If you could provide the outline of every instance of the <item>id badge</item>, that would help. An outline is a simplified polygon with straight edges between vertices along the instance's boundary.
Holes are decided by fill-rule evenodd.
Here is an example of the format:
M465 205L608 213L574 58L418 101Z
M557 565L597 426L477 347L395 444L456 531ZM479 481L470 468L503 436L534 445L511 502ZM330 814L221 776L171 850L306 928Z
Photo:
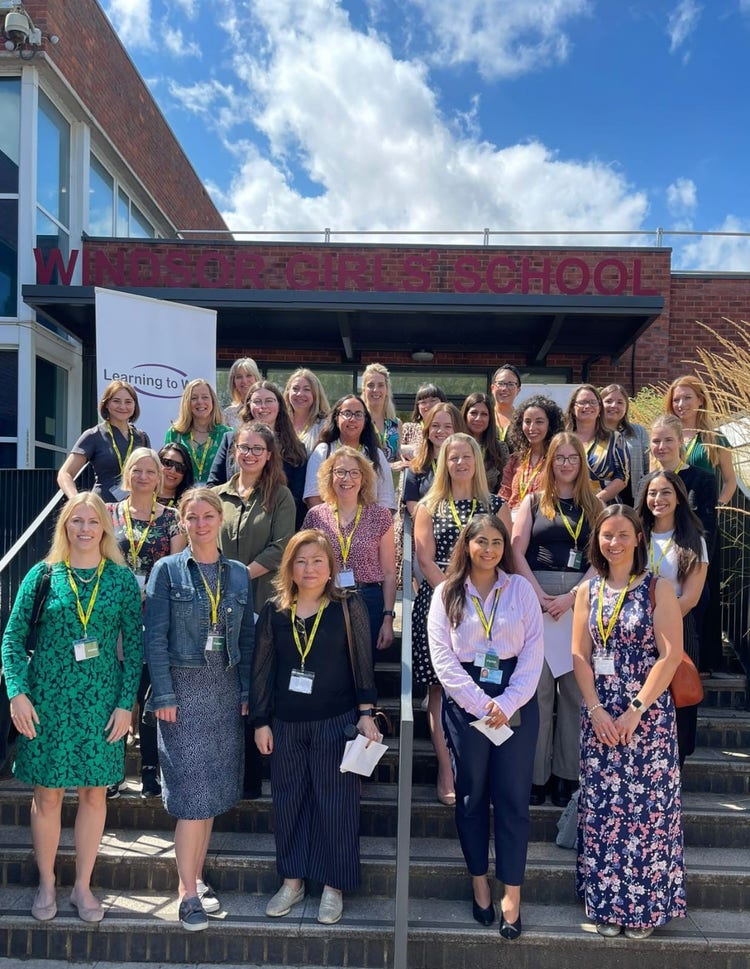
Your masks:
M313 692L314 673L293 669L290 676L289 691L309 695Z
M336 578L336 587L342 589L350 589L356 586L353 570L345 570L338 571Z
M223 634L213 633L209 633L206 641L205 650L207 652L222 652L225 648L226 639Z
M568 568L578 571L582 570L581 569L583 558L583 552L574 548L570 550L568 561Z
M614 656L612 655L595 656L594 666L595 674L598 675L610 676L615 674L615 669Z
M502 681L502 672L499 668L499 657L494 653L488 652L484 654L484 659L480 673L480 682L485 683L500 684Z
M80 662L93 658L98 657L99 653L98 641L94 639L82 639L73 643L75 659Z

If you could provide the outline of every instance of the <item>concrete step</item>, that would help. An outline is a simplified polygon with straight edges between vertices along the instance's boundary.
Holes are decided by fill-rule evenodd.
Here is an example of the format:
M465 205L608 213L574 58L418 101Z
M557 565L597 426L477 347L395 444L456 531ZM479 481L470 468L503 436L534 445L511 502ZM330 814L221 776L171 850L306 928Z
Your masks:
M94 888L110 892L176 891L177 881L172 830L145 832L105 832L93 876ZM271 896L278 887L273 835L218 832L212 838L205 866L206 878L220 895L230 891ZM750 848L723 849L687 846L686 855L691 905L739 911L750 909ZM465 899L470 888L464 860L457 839L413 839L411 843L410 894L412 898ZM531 903L566 904L574 900L575 852L549 843L530 843L523 895ZM396 883L396 838L361 838L362 885L355 895L370 898L394 898ZM38 878L28 829L0 828L0 886L35 885ZM72 830L63 831L56 869L59 885L72 886L76 872ZM490 845L490 869L494 860L494 845Z
M154 892L104 894L105 920L95 927L81 923L60 891L58 917L42 925L28 915L34 888L0 889L0 949L12 958L47 959L125 964L237 964L257 966L343 966L385 969L392 964L392 922L395 904L389 899L346 898L343 921L331 927L316 923L318 896L310 896L286 918L272 921L263 914L267 897L228 893L222 897L224 910L211 918L208 930L198 933L185 932L176 921L176 897ZM412 899L409 909L409 969L436 969L445 965L457 969L484 969L501 964L506 969L528 969L539 965L581 969L621 968L637 966L641 969L680 969L699 965L704 969L746 969L750 939L746 914L691 907L687 918L670 922L645 941L600 938L578 903L551 906L523 903L523 938L516 944L504 945L498 937L497 924L482 929L472 919L469 900Z

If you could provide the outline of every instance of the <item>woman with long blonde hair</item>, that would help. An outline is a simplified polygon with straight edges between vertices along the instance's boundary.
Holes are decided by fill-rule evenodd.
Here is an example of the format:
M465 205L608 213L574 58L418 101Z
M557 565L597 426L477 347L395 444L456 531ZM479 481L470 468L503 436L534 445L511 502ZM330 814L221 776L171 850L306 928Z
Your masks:
M189 382L184 389L177 418L170 427L165 436L165 444L176 442L182 443L190 455L196 485L205 484L208 479L214 459L225 434L232 429L223 422L223 415L214 389L209 382L199 377Z

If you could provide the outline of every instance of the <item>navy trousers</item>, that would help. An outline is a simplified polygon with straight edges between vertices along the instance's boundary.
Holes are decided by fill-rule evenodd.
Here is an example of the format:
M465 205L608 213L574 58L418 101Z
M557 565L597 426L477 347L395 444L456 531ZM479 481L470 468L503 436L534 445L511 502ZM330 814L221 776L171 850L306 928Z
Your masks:
M530 826L529 799L539 723L537 700L535 696L520 710L521 724L514 729L514 735L500 746L496 746L469 724L476 719L443 693L442 719L447 742L453 758L456 800L455 816L459 839L469 872L475 877L489 872L490 803L493 807L496 866L496 877L506 885L521 885L524 879ZM482 685L489 695L502 693L503 686ZM516 660L501 661L501 667L512 670ZM465 667L475 678L479 671L467 663ZM510 672L504 672L505 683L510 677Z
M356 709L325 720L305 722L286 722L274 718L272 726L274 746L271 762L271 784L278 873L284 878L307 878L343 891L357 888L360 880L359 839L360 780L358 775L340 772L339 768L345 745L344 727L357 721Z

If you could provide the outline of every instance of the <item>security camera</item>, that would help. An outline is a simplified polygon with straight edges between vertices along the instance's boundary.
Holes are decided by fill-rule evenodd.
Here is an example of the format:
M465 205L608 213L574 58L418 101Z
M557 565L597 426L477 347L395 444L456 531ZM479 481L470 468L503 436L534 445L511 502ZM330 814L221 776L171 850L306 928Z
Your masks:
M17 47L27 42L33 29L33 26L27 14L22 11L17 10L7 13L4 23L4 31L9 40L13 42Z

